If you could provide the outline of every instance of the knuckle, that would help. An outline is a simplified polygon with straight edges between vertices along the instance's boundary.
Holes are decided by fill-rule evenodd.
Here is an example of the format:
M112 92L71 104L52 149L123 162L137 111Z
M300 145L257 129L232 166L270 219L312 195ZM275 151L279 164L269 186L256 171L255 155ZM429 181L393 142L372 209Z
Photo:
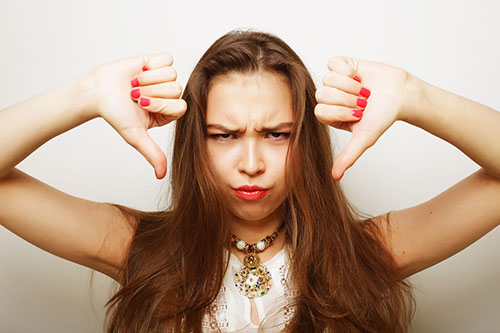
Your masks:
M122 134L122 136L128 144L129 143L132 147L136 148L138 147L139 139L139 134L137 129L133 128L129 128L129 129L122 130L121 136Z
M175 81L171 83L172 93L177 97L179 97L180 96L182 92L182 88L181 84Z
M170 53L166 52L163 52L158 54L157 59L155 59L155 63L156 61L158 65L163 66L168 66L172 65L173 61L173 57Z
M163 154L161 150L156 147L155 148L151 154L151 156L150 154L151 160L159 160L163 158Z
M183 116L185 113L187 109L187 104L184 100L180 99L176 100L167 100L165 104L164 102L161 107L161 111L160 112L166 116L171 120L174 120L179 118Z
M334 80L334 76L333 72L330 71L326 73L323 78L323 85L329 85L333 84Z
M167 64L171 64L170 65L172 64L174 59L173 60L173 55L167 52L164 52L165 57Z
M325 100L327 95L327 88L323 86L316 90L315 96L317 101L320 102Z
M328 109L325 105L319 104L317 104L314 111L315 115L320 121L324 122L328 122L331 117L330 113Z
M323 105L319 104L317 104L314 109L314 113L317 118L321 118L323 117L323 113L324 111Z
M332 56L328 61L328 67L333 70L335 68L336 68L340 58L339 56Z
M170 81L171 80L176 80L178 75L176 70L175 69L175 68L169 66L165 68L166 73Z
M157 69L166 66L171 66L173 62L173 58L171 54L164 52L160 52L162 53L156 53L149 55L147 59L148 67L152 68L153 69Z
M183 116L185 113L187 109L187 104L184 100L180 99L175 101L174 111L170 114L176 119L177 119Z
M179 99L178 106L179 104L179 110L181 114L181 116L184 115L187 110L187 102L183 99Z

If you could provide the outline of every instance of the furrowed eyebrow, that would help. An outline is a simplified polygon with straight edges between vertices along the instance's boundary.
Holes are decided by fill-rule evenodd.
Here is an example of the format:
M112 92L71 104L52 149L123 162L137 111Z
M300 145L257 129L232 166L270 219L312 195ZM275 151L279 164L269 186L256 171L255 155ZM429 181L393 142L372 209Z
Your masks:
M293 126L293 122L284 122L272 127L264 127L260 130L257 131L257 133L264 133L275 132L281 130L285 128L288 128ZM226 127L220 124L208 124L206 129L210 129L213 128L218 129L228 134L241 134L245 132L242 130L233 130Z

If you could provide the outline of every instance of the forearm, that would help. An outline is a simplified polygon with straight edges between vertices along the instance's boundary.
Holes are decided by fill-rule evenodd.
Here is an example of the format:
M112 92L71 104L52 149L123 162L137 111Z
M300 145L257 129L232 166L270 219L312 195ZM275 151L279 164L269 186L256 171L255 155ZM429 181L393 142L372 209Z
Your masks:
M93 104L94 100L92 95L91 82L87 75L84 75L48 91L0 111L0 179L4 177L8 171L14 167L39 147L54 137L98 116L93 111Z
M500 180L500 112L481 104L438 88L410 75L408 82L408 104L402 120L419 127L447 141L459 149L493 176Z

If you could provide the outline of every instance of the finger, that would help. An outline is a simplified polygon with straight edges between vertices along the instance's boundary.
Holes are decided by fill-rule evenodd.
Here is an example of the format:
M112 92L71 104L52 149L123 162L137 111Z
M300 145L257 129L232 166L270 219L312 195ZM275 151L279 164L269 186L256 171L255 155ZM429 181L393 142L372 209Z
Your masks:
M340 180L346 170L352 166L367 149L373 145L373 144L366 139L359 135L353 135L348 143L335 160L332 170L332 177L336 180Z
M343 106L351 108L358 108L362 109L366 108L367 100L362 97L347 93L339 89L327 86L322 86L317 89L315 95L317 102L321 104L336 105Z
M357 71L358 63L356 59L338 56L333 56L335 57L330 58L328 62L328 68L332 71L338 72L339 73L350 78L352 78L357 75Z
M159 53L144 55L142 56L143 62L143 70L149 70L156 69L167 66L172 66L173 62L173 57L171 54L164 52L160 53Z
M156 143L151 138L146 130L141 128L134 128L130 129L124 130L120 133L126 142L128 143L143 155L149 163L153 166L156 175L158 179L162 179L166 175L167 163L166 156Z
M172 82L167 82L159 84L134 88L131 91L131 97L135 100L139 99L140 96L145 96L159 98L166 98L175 99L180 98L182 92L182 87L178 82L174 81Z
M175 81L177 77L177 73L175 69L170 66L166 66L168 67L163 67L158 69L150 70L146 72L141 73L134 77L131 84L134 87L142 86L146 86L171 81Z
M153 113L160 113L168 117L169 119L174 120L180 118L186 112L187 108L187 103L182 99L174 99L154 98L147 96L139 98L138 103L143 109Z
M328 125L333 126L338 122L347 122L358 121L362 115L362 111L358 109L354 110L353 109L341 106L321 104L317 104L315 107L314 112L317 119L321 122Z
M323 85L331 87L336 88L350 94L362 96L366 98L370 96L371 92L366 88L362 86L359 82L349 77L334 71L330 71L325 74L323 81Z

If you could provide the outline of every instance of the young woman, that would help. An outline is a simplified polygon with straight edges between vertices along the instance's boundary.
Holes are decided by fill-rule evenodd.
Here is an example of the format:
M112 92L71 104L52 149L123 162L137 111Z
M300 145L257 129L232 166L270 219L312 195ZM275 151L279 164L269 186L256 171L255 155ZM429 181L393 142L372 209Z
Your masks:
M302 61L281 39L263 32L233 31L220 38L207 50L194 69L182 95L169 53L122 59L99 67L79 78L0 112L0 203L0 222L8 229L46 251L104 273L119 282L121 287L109 302L107 330L111 332L214 331L238 331L343 332L403 332L408 329L415 305L407 277L455 254L497 226L500 221L500 114L492 109L427 84L403 70L389 65L334 56L328 63L329 70L318 91ZM92 202L62 193L18 170L15 166L44 142L95 117L102 117L152 164L159 179L166 176L166 157L147 134L147 129L177 120L171 174L172 201L167 211L145 212L115 204ZM482 167L476 172L424 204L370 218L354 210L347 201L337 180L397 119L411 123L453 144ZM327 125L353 132L350 142L334 160Z

